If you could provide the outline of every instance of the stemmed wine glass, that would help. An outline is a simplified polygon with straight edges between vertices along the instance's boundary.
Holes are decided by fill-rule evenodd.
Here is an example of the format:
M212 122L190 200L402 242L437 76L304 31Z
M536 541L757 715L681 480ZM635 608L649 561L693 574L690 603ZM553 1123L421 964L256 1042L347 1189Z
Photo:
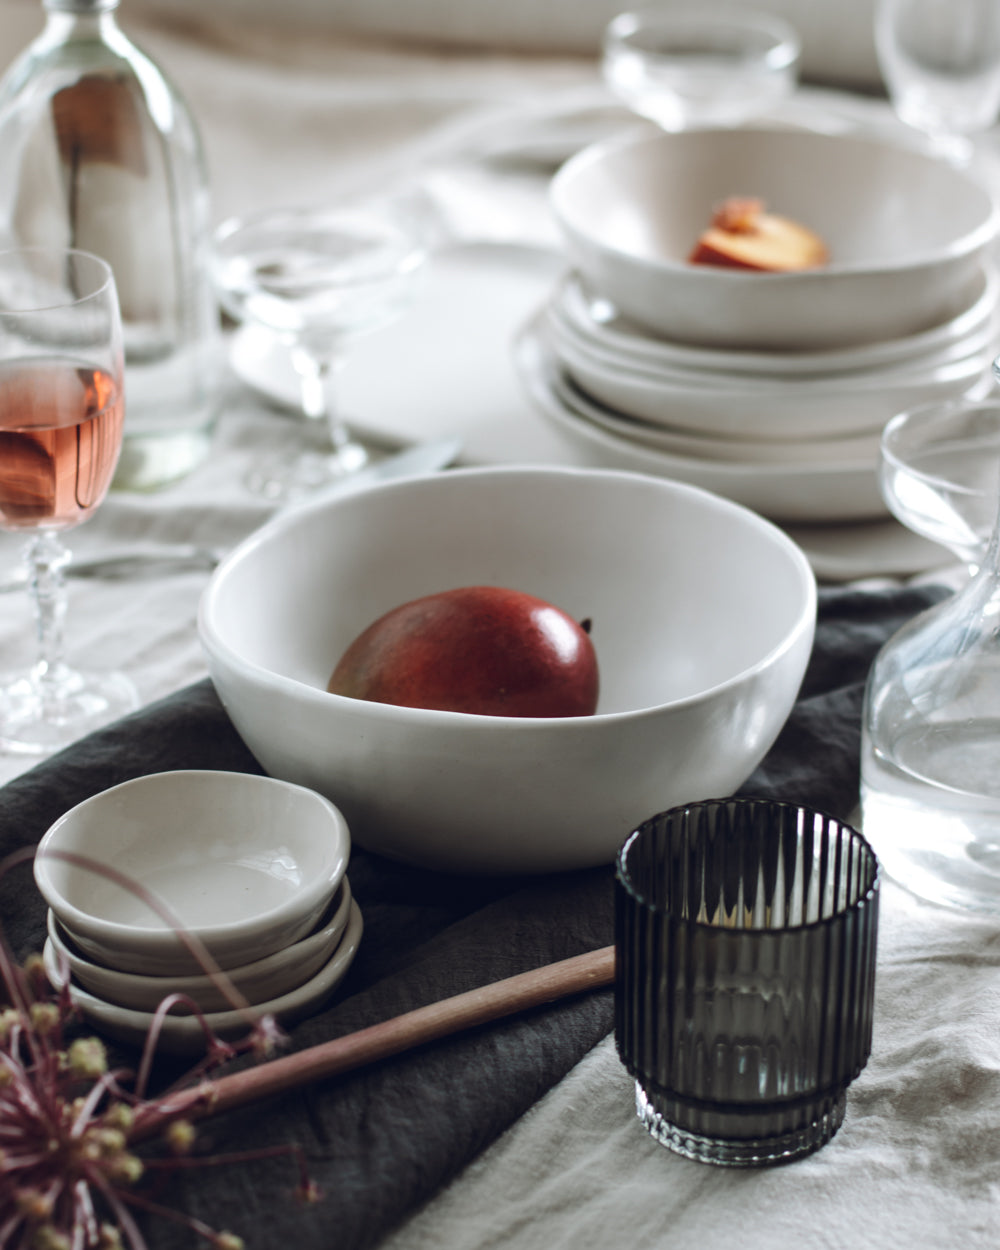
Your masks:
M137 707L135 687L122 674L80 672L63 660L63 625L67 605L62 571L71 558L60 533L85 521L104 499L120 454L124 416L122 335L116 288L110 267L95 256L73 249L24 248L0 253L0 527L29 534L26 555L37 629L38 659L30 671L0 684L0 747L20 753L46 753Z
M262 325L289 349L291 362L299 380L303 414L319 427L319 445L254 467L247 481L252 490L278 502L294 498L359 469L368 458L365 447L352 439L332 390L335 374L343 364L349 340L385 326L402 313L412 295L413 282L425 259L425 249L397 210L388 205L352 204L318 208L302 207L275 209L221 224L214 239L214 278L223 307L238 321Z
M926 135L932 147L947 158L960 163L968 162L974 153L971 136L992 126L1000 111L1000 5L991 0L878 0L875 19L875 38L877 54L894 109L902 121Z

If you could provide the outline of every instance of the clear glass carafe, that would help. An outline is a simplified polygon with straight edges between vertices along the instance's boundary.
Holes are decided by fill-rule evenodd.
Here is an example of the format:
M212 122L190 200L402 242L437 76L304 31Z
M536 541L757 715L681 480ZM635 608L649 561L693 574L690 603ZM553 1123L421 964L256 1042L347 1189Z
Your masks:
M198 130L185 104L157 66L125 36L116 21L117 0L43 0L47 18L42 32L12 65L0 85L0 246L37 245L80 248L96 254L112 265L119 293L125 343L125 440L115 485L135 489L156 488L185 474L206 454L218 396L219 358L217 305L207 276L211 205Z
M861 774L862 825L886 872L915 894L941 904L1000 915L1000 525L996 524L980 570L957 594L916 617L886 643L874 661L868 679L862 723Z

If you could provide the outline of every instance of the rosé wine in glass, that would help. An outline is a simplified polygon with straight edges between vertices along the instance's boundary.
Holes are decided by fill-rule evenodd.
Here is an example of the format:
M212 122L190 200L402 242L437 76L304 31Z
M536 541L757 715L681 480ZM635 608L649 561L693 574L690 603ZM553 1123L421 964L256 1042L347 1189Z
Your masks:
M29 671L0 680L0 750L43 755L132 710L138 703L133 685L120 673L84 673L68 666L63 657L63 630L66 602L63 571L71 556L58 534L88 519L107 493L121 450L124 411L122 334L115 283L109 266L95 256L73 249L26 248L0 252L0 528L29 535L26 553L38 644L37 661Z

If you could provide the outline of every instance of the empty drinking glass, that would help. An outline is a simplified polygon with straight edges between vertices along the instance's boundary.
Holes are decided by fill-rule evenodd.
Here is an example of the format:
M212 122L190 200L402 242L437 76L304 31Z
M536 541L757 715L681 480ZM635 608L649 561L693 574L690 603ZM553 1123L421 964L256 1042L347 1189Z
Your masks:
M879 884L876 857L862 835L828 815L789 803L758 799L729 799L690 804L651 817L628 838L618 856L616 887L616 1040L620 1056L636 1083L637 1112L648 1132L673 1151L704 1162L746 1166L787 1160L813 1151L833 1137L844 1117L847 1088L866 1064L871 1049Z
M789 94L794 87L801 47L797 32L784 20L742 9L708 5L685 11L656 6L623 13L608 24L603 41L603 74L608 85L634 111L657 122L664 130L677 131L695 127L735 125L768 109Z
M969 137L990 127L1000 111L1000 5L992 0L879 0L874 21L877 53L895 111L902 121L925 134L942 154L957 160L969 159L973 150Z

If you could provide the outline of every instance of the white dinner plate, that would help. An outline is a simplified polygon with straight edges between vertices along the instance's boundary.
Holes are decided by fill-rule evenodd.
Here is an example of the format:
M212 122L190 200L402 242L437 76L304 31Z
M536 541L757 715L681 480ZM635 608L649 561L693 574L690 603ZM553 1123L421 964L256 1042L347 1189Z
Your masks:
M510 359L510 343L521 324L548 296L567 265L561 254L543 248L500 243L460 244L433 254L413 304L398 321L352 343L337 388L348 421L361 437L397 445L449 436L462 439L464 460L474 463L502 463L525 459L548 462L558 453L558 444L527 404ZM282 409L298 410L298 387L287 348L261 327L249 326L238 330L231 338L230 363L239 378Z
M346 975L356 954L363 932L362 915L356 903L352 903L350 917L343 937L330 958L318 972L303 985L273 1000L253 1006L249 1011L255 1018L269 1012L281 1023L287 1025L303 1018L320 1007ZM141 1046L145 1043L154 1014L121 1007L107 1002L70 983L70 998L86 1018L108 1036L125 1043ZM191 1055L201 1053L205 1047L205 1034L197 1017L169 1015L163 1021L158 1047L159 1052ZM230 1040L248 1032L247 1015L241 1011L207 1013L204 1020L219 1037ZM43 950L43 957L48 975L55 985L61 984L59 959L49 939Z
M876 460L872 458L833 464L741 464L674 455L624 439L594 424L581 412L568 406L557 394L558 363L537 332L532 321L515 343L514 358L523 384L539 411L597 465L655 474L698 485L741 503L774 520L785 522L838 522L868 520L889 515L878 486Z

